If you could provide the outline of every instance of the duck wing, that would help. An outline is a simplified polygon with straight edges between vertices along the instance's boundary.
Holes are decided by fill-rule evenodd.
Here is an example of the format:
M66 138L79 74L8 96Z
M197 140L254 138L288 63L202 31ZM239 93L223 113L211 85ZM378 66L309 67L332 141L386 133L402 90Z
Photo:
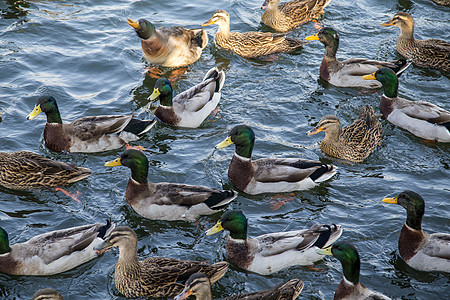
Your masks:
M427 256L437 257L445 259L450 260L450 234L442 233L435 233L430 235L430 239L428 241L424 246L423 250L424 254L429 255Z
M67 124L63 124L65 132L68 134L76 137L83 141L89 141L87 140L97 139L105 135L109 134L113 134L121 132L129 123L133 116L132 114L128 115L95 116L79 118L71 123Z
M216 86L217 84L215 78L210 78L206 80L177 95L173 100L173 105L175 110L182 111L190 111L195 112L201 110L212 98L216 90Z
M401 98L397 98L397 100L394 105L395 105L395 109L401 110L404 113L410 117L427 121L431 123L438 124L444 124L450 122L450 111L445 110L436 105L428 102L422 101L411 101Z

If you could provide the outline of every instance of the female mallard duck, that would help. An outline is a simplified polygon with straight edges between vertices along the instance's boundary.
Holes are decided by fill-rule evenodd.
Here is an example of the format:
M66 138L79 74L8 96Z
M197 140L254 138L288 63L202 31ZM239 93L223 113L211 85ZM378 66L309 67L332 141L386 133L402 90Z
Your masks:
M207 32L202 29L186 29L180 26L175 26L170 28L164 27L156 28L152 23L144 19L140 19L136 22L127 18L127 23L134 28L141 41L141 45L144 56L147 61L151 63L161 65L165 67L180 67L192 64L200 58L202 51L206 46L208 42Z
M213 15L211 19L201 26L205 26L217 24L219 27L215 37L216 43L221 47L225 49L230 50L243 57L252 58L269 55L281 52L291 52L301 48L306 42L284 36L286 34L276 33L250 32L241 33L237 32L230 32L230 16L225 10L218 10Z
M385 26L395 26L400 28L401 33L397 40L396 46L397 52L420 67L438 69L449 72L450 70L450 43L438 39L418 40L414 38L414 20L407 12L398 12L390 21L381 24Z
M307 160L298 158L264 158L252 160L252 154L255 138L253 130L249 127L245 125L238 125L233 128L226 139L222 142L216 145L216 149L221 149L233 144L236 144L235 153L230 163L228 171L228 177L231 183L238 189L248 194L253 194L288 192L308 189L314 187L320 182L324 181L332 177L336 172L336 168L332 165L323 164L318 161Z
M372 291L359 282L360 269L360 258L357 249L351 244L338 241L331 246L324 249L318 250L318 253L324 255L331 255L338 259L342 265L344 275L334 294L334 300L355 299L369 299L386 300L390 298L380 293Z
M328 115L323 117L315 128L306 133L311 136L321 131L325 131L325 137L320 145L322 151L329 156L354 162L361 162L375 149L377 145L381 144L382 134L382 127L371 106L367 105L361 108L359 117L351 125L344 127L341 131L341 125L339 120L336 116Z
M332 0L297 0L286 2L279 6L280 0L265 0L260 9L266 9L260 19L268 26L280 32L286 32L295 28L298 26L310 21L318 18L323 14L323 10Z
M256 300L265 299L288 300L292 300L296 299L303 289L304 283L299 279L293 279L281 285L281 283L270 289L251 293L241 294L223 298L223 300ZM197 300L212 300L211 284L209 279L204 273L194 273L189 278L185 285L185 287L181 293L174 298L174 300L181 300L185 299L191 295L195 295Z
M226 251L228 259L234 264L239 267L246 270L264 275L271 274L288 267L296 265L310 265L314 262L323 258L323 255L316 254L316 250L329 246L339 238L342 233L341 226L333 224L329 225L321 224L314 224L311 228L293 231L268 233L254 238L247 238L247 219L241 211L237 210L232 210L224 213L216 225L208 230L205 234L212 235L225 229L230 232L226 242Z
M47 122L44 131L44 140L46 145L50 150L57 151L80 152L100 152L119 148L125 145L130 141L134 141L138 139L152 128L156 121L152 120L144 121L132 118L133 114L127 115L97 116L80 118L68 124L63 124L55 98L51 96L42 96L38 100L33 110L27 117L28 121L34 119L43 111L47 117Z
M425 209L425 203L422 197L417 193L410 191L404 191L394 198L384 198L382 202L393 204L398 204L405 208L407 213L407 218L402 228L398 243L399 253L406 263L413 268L424 271L431 271L450 272L450 234L446 233L439 233L427 234L422 229L422 220Z
M106 224L93 224L52 231L38 235L25 242L9 245L8 235L4 229L0 227L0 272L12 275L51 275L61 273L69 270L97 257L100 253L92 249L101 243L106 236L110 233L115 226L115 224L108 221Z
M431 0L435 3L439 5L448 6L450 6L450 0Z
M389 122L402 128L423 139L432 141L443 142L450 142L450 111L445 110L431 103L423 101L411 101L398 97L398 78L392 70L386 68L382 68L376 72L362 77L366 80L376 79L382 83L384 90L380 103L380 111Z
M340 87L354 87L377 88L381 87L381 84L375 80L373 81L367 81L360 79L363 75L377 71L380 67L387 67L393 69L397 74L401 74L410 64L405 60L400 60L388 62L378 61L361 58L351 58L341 62L336 59L336 53L339 46L339 34L332 28L328 27L324 27L315 35L306 37L306 40L318 40L325 45L325 54L320 67L320 77L331 84Z
M83 179L91 175L92 171L89 168L79 167L62 162L52 160L31 152L25 151L19 151L11 153L0 152L0 185L10 189L21 190L37 188L57 187L64 186Z
M148 173L148 161L145 155L141 151L130 149L122 153L120 157L110 162L105 163L105 166L111 167L123 165L131 169L131 176L129 180L125 195L126 200L131 207L140 215L146 218L154 220L165 220L169 221L178 220L186 220L191 221L196 219L200 215L209 215L218 212L227 206L238 194L232 190L218 190L200 186L171 183L153 183L147 181Z
M32 300L64 300L64 299L61 294L57 291L51 288L44 288L46 289L41 289L35 292L35 293L33 296Z
M154 101L159 98L160 104L154 112L155 116L164 123L174 126L194 128L198 127L218 105L221 96L221 92L225 79L225 75L223 71L219 72L217 68L212 68L205 76L202 82L181 93L173 98L173 91L169 80L165 78L161 78L156 81L153 93L149 98L150 101Z
M182 291L185 283L192 274L198 272L205 273L213 283L222 277L226 272L228 268L228 262L219 262L211 265L205 262L183 260L161 257L154 257L139 261L137 255L137 247L138 239L135 232L131 228L122 226L114 229L107 239L95 248L97 250L106 250L114 247L118 247L120 252L118 260L115 267L114 282L117 290L125 296L130 298L143 297L173 297Z

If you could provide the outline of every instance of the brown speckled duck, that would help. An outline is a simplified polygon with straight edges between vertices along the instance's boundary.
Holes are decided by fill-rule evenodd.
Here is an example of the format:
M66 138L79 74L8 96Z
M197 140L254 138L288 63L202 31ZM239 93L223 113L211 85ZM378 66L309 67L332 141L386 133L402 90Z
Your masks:
M32 300L64 300L63 296L57 291L51 288L44 288L46 289L41 289L35 292L35 293L33 296Z
M400 28L401 32L397 40L396 49L401 55L410 60L417 66L422 67L442 70L448 72L450 71L450 43L442 40L437 39L419 40L414 38L414 21L411 15L405 12L398 12L390 21L381 24L385 26L395 26Z
M286 32L295 28L300 25L304 24L309 21L319 18L323 14L323 10L332 0L296 0L287 2L280 5L280 0L265 0L261 8L265 10L260 19L268 26L279 32Z
M10 189L22 190L38 188L61 187L83 179L91 175L92 171L88 168L80 167L49 159L34 153L26 151L19 151L11 153L0 152L0 185Z
M85 152L89 153L96 152L100 152L119 148L127 144L128 142L137 140L152 128L157 120L144 120L134 119L132 114L125 115L96 116L79 118L70 123L63 123L60 114L55 98L51 96L43 96L38 99L33 111L27 117L28 121L34 119L42 112L46 113L47 121L44 131L44 137L45 145L52 151Z
M156 28L152 23L144 19L140 19L136 22L128 18L127 23L134 28L137 34L141 39L141 45L144 56L147 61L151 63L161 65L165 67L180 67L192 64L200 58L202 51L206 46L208 42L207 32L202 29L186 29L180 26L175 26L170 28L164 27Z
M306 42L284 36L286 34L278 33L250 32L241 33L237 32L230 32L230 15L224 10L218 10L213 15L211 19L201 26L205 26L217 24L219 27L215 37L216 43L221 47L225 49L230 50L243 57L252 58L264 56L282 52L292 52L302 47Z
M381 144L382 136L382 127L371 106L367 105L361 108L359 117L352 124L345 127L341 130L341 125L339 119L335 116L329 115L322 118L316 127L308 132L308 135L312 135L321 131L325 132L325 136L320 145L322 151L329 156L354 162L361 162L375 149L377 145Z
M97 250L105 250L114 247L118 247L120 252L118 260L115 267L114 282L117 290L125 296L130 298L145 297L174 297L183 290L185 283L192 274L199 272L206 274L212 283L220 279L226 272L228 268L228 262L219 262L211 265L205 262L181 260L163 257L154 257L143 260L138 260L137 253L137 247L138 239L135 232L131 228L122 226L112 231L107 240L95 248Z
M235 295L223 298L223 300L271 300L269 299L278 300L292 300L296 299L303 289L304 283L299 279L293 279L283 284L279 284L270 289L249 293ZM204 273L195 273L189 277L182 292L173 299L176 300L181 300L185 299L191 295L195 296L197 300L212 300L211 284L209 279Z

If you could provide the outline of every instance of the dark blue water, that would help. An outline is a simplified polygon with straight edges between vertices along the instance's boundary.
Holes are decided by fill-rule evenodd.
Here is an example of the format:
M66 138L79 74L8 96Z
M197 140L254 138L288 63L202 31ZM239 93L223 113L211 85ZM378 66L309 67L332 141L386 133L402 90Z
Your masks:
M102 164L119 156L123 149L95 154L68 154L49 151L43 144L44 116L31 121L26 120L38 97L49 93L57 99L63 120L70 121L83 116L140 112L157 79L145 74L147 65L143 60L138 37L126 22L127 18L137 19L145 17L160 26L181 25L193 29L209 19L216 9L225 9L230 13L232 31L260 30L261 0L241 1L160 1L36 1L4 1L0 3L0 73L1 151L29 150L51 158L86 166L93 170L94 175L68 188L82 193L81 205L54 191L30 192L13 192L2 189L0 195L0 225L9 233L12 243L24 241L39 233L111 219L117 223L134 228L139 236L139 257L162 256L190 259L217 261L225 259L224 234L206 237L204 233L221 215L201 217L198 223L148 221L135 214L123 199L129 174L128 168L106 168ZM234 125L244 123L253 127L256 134L254 157L302 157L331 162L324 158L318 146L321 135L309 137L305 134L326 114L336 114L345 126L356 118L362 105L371 104L377 111L381 92L333 87L318 80L319 67L323 54L323 45L317 42L292 55L282 54L267 60L247 60L219 49L210 43L197 63L191 66L173 85L177 94L202 79L206 71L215 66L225 71L227 77L219 106L220 112L197 129L175 129L158 123L139 144L145 147L150 161L149 180L199 184L216 188L230 187L226 173L233 151L232 147L214 152L214 145L223 140ZM270 208L274 195L249 196L241 193L231 207L242 209L249 218L249 235L254 236L267 232L300 229L318 222L343 224L344 233L341 239L355 244L361 254L361 283L396 299L444 299L450 294L449 275L419 272L407 267L398 255L397 240L406 215L401 207L381 203L382 198L410 188L422 195L427 205L422 227L429 232L450 232L448 205L450 194L450 145L426 143L383 120L384 137L382 145L361 164L347 165L335 161L340 173L330 181L308 191L294 193L293 199L276 211ZM338 30L342 39L337 58L360 57L384 60L398 58L394 48L399 29L380 26L400 10L409 12L416 21L416 37L450 39L449 23L450 9L438 6L430 1L352 0L333 0L320 22ZM55 287L68 299L121 299L112 281L118 252L114 251L64 274L47 277L33 277L0 275L0 299L29 299L38 288ZM312 271L304 267L293 267L267 277L239 272L233 268L213 287L215 297L269 288L279 282L299 276L306 284L301 299L331 299L342 275L340 263L336 259L328 258L317 264L323 271ZM411 67L400 79L399 95L409 99L430 101L449 110L449 75L442 72ZM289 34L301 39L317 32L311 23ZM206 28L212 41L217 28L211 26Z

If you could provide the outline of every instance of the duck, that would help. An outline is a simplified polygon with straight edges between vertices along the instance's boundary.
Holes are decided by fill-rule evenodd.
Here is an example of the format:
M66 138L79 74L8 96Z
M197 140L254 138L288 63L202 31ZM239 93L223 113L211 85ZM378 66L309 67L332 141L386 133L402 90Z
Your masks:
M330 27L324 27L318 31L318 33L314 35L304 38L309 41L318 40L325 45L325 52L324 57L320 66L320 77L327 82L335 86L342 87L360 87L372 89L379 88L383 85L376 80L370 81L361 80L361 76L374 72L383 67L387 67L392 69L399 75L411 64L407 60L403 59L388 62L372 60L363 58L353 58L347 59L341 62L337 60L336 55L339 45L339 35L336 30Z
M24 190L40 188L47 188L65 186L83 179L91 175L92 171L88 168L76 166L47 158L35 153L27 151L19 151L10 153L4 152L0 152L0 185L9 189L20 190Z
M314 135L321 131L325 132L325 137L320 144L321 150L329 156L353 162L361 162L370 155L369 154L375 150L376 146L381 144L383 130L377 116L371 106L368 105L361 107L359 117L351 124L341 129L340 119L333 115L327 115L322 118L314 129L308 131L307 135Z
M216 34L215 39L216 43L221 47L225 49L233 52L240 56L247 58L256 58L282 52L286 52L287 53L295 51L303 47L306 42L288 37L283 33L255 32L246 32L242 33L238 32L230 32L230 15L224 10L216 10L210 20L202 24L202 26L217 24L219 28Z
M217 68L212 68L206 74L202 82L179 94L173 98L173 90L170 81L166 78L160 78L156 81L153 92L148 99L153 102L160 99L160 105L155 109L154 113L157 118L164 123L169 125L178 127L197 128L217 106L220 100L221 94L221 90L225 81L225 75L223 71L219 72Z
M12 275L41 276L47 276L62 273L77 267L97 257L102 253L93 249L95 246L99 245L108 234L115 228L115 224L108 220L106 223L101 223L85 225L52 231L37 235L27 241L10 245L7 232L0 226L0 273Z
M412 101L398 97L398 79L395 73L391 69L383 68L374 73L363 76L363 79L370 80L375 79L381 82L383 86L384 92L381 98L380 105L380 110L383 115L389 122L406 130L418 137L429 141L450 143L450 111L444 109L434 104L423 101Z
M96 116L79 118L70 123L63 123L60 114L57 104L56 99L52 96L45 95L38 98L37 102L33 110L27 117L28 120L33 120L42 112L46 113L47 121L44 131L44 138L45 144L51 151L83 152L88 153L101 152L120 148L128 144L128 142L137 140L150 130L156 122L156 120L141 120L133 118L133 114L123 115Z
M450 0L431 0L435 3L439 5L448 6L450 6Z
M396 47L397 52L404 57L412 61L413 64L420 67L442 70L448 72L450 71L450 43L444 40L436 39L419 40L414 38L414 21L411 15L405 12L399 12L388 22L382 23L383 26L394 26L400 28L401 32L397 40Z
M252 238L247 238L247 230L248 224L247 219L241 210L231 210L224 213L214 226L206 231L206 235L212 235L223 230L228 230L230 234L227 239L226 244L226 253L229 261L240 268L245 270L263 275L268 275L289 267L297 265L311 265L316 261L321 260L324 256L316 253L316 250L327 247L336 241L342 233L342 226L334 224L329 225L323 224L315 224L307 229L291 231L269 233Z
M105 251L114 247L119 248L119 257L115 267L114 282L117 289L120 293L129 298L146 297L158 298L159 297L174 297L182 291L187 280L193 273L200 272L206 274L212 283L216 282L226 273L229 264L223 261L212 264L204 262L185 260L163 257L153 257L142 260L138 260L137 249L138 239L136 234L131 228L124 226L119 226L114 229L106 240L101 244L95 247L95 250L101 251Z
M330 179L336 172L337 168L332 165L326 164L316 161L297 158L261 158L256 160L252 160L252 155L255 139L254 131L248 125L236 125L229 133L227 138L222 142L215 146L216 149L222 149L235 143L235 152L228 168L228 178L235 188L248 194L252 195L266 193L276 193L298 191L308 189L315 186L319 183Z
M297 0L286 2L280 5L280 0L265 0L260 9L265 9L261 17L262 22L273 29L280 32L286 32L291 30L312 20L319 18L323 14L323 10L332 0Z
M283 284L279 284L270 289L249 293L235 295L223 298L223 300L250 300L265 299L288 300L292 300L296 299L303 289L304 285L300 279L293 279ZM194 273L188 279L182 292L175 297L174 300L181 300L185 299L191 295L195 295L197 300L212 300L211 284L209 279L204 273Z
M330 255L338 259L342 265L344 275L334 294L334 300L341 300L366 299L389 300L390 298L378 292L373 291L364 286L359 280L360 272L360 256L355 246L349 243L341 241L338 241L330 246L316 251L322 255Z
M202 29L187 29L180 26L156 28L151 22L145 19L141 19L134 21L131 19L127 19L127 24L134 28L141 41L141 46L144 57L149 63L160 65L164 67L175 68L188 66L196 62L200 57L203 50L208 44L208 37L206 31Z
M152 220L161 220L172 221L177 220L194 221L201 215L208 215L216 213L229 205L229 203L237 197L237 192L230 190L218 190L196 185L190 185L164 182L154 183L148 181L148 159L140 150L130 149L123 152L118 159L104 163L107 167L124 166L130 168L131 173L125 195L127 203L141 216Z
M405 190L396 197L391 198L387 197L382 200L384 203L393 204L397 204L406 209L407 216L406 221L403 225L398 242L398 247L400 255L409 266L415 269L423 271L433 271L450 273L450 233L436 233L428 234L422 230L422 221L425 210L425 200L417 193L409 190Z
M46 289L41 289L35 292L35 293L33 296L32 300L64 300L63 296L56 290L51 288L44 288Z

